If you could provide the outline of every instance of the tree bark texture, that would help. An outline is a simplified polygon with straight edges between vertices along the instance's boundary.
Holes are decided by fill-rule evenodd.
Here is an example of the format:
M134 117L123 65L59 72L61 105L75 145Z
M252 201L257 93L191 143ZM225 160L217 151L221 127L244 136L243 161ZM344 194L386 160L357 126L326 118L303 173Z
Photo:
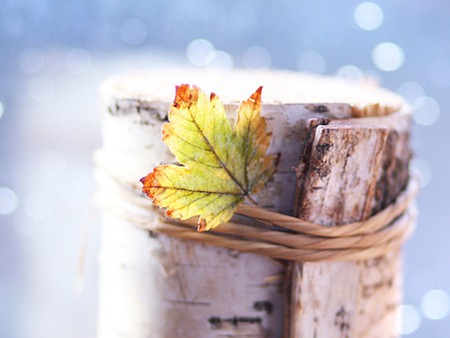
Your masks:
M385 119L385 123L378 117L380 124L361 125L358 121L347 120L344 125L341 121L327 121L326 125L317 125L315 120L310 128L310 146L306 148L298 172L297 215L304 219L325 225L332 226L364 220L392 202L406 185L408 178L408 165L411 154L409 143L409 120L407 116L392 115ZM292 291L290 307L291 320L290 337L397 337L397 311L402 296L401 275L402 266L401 253L398 249L386 255L365 261L348 262L294 263L292 267Z
M261 73L240 72L222 73L179 71L120 75L107 80L102 87L103 113L103 148L98 156L101 169L98 173L101 195L106 206L103 213L100 267L98 338L245 337L342 337L395 337L394 312L401 295L400 278L401 257L399 252L365 262L309 263L291 264L287 275L285 263L256 255L180 240L143 230L133 222L133 215L147 218L149 222L158 222L158 215L138 208L122 198L104 176L109 176L137 195L141 188L139 180L159 164L176 161L161 140L161 126L166 122L168 107L174 96L174 85L189 82L206 90L212 90L224 100L229 118L234 119L238 101L245 99L260 85L264 85L262 110L274 139L268 152L280 154L277 172L266 188L254 197L261 207L333 226L366 218L391 202L406 183L408 162L410 154L408 141L410 116L401 99L380 89L364 85L355 85L334 80L275 72Z

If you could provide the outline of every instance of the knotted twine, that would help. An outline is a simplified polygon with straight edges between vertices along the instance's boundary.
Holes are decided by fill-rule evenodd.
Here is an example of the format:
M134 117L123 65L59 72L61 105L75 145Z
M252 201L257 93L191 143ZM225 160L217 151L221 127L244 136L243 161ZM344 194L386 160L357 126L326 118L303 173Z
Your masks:
M95 175L100 187L96 200L103 209L147 230L157 234L162 234L181 239L267 256L271 258L304 262L361 260L381 256L400 247L412 232L415 224L416 210L413 201L419 189L419 182L415 176L411 176L407 186L391 204L365 221L331 227L318 224L258 207L245 204L241 204L231 220L208 232L197 232L197 218L181 221L164 216L164 211L152 205L151 201L141 192L138 180L134 183L126 183L103 167L99 151L96 155L96 168Z

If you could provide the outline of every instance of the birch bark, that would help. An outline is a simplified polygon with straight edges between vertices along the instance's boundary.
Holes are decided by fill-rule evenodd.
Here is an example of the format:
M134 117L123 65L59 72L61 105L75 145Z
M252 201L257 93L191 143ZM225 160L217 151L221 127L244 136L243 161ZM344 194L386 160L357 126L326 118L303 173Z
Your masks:
M107 80L102 87L103 113L103 148L99 154L99 183L105 208L103 216L100 268L98 338L219 337L282 337L284 328L283 321L285 301L285 263L263 257L176 239L142 230L133 221L133 214L145 217L151 222L158 222L157 215L139 209L122 198L106 175L137 194L140 189L139 179L160 163L172 163L174 159L161 140L161 128L166 119L169 104L173 98L175 85L188 82L217 93L226 104L227 113L233 120L237 102L244 99L260 85L264 85L263 98L263 113L273 134L273 140L269 151L281 155L277 173L266 189L255 197L260 206L292 215L297 181L293 168L297 167L299 154L305 153L309 120L316 119L332 120L331 124L347 123L348 119L356 116L387 115L395 111L400 120L409 120L408 114L402 111L403 101L390 93L373 87L283 72L195 72L178 70L174 72L166 71L122 75ZM314 268L314 264L296 265L298 273L294 275L294 293L304 306L297 314L298 308L291 308L290 313L296 323L293 328L303 327L292 336L313 337L303 329L313 325L317 311L312 314L302 314L313 294L321 292L321 284L327 284L327 278L314 288L315 276L322 268ZM391 166L391 158L384 152L377 155L383 158L377 183L387 180L394 183L372 187L375 195L394 184L401 186L396 177L383 174L382 165ZM347 280L357 283L350 273L361 273L360 262L355 267L345 270L350 276L337 272L329 276L340 275L342 286ZM390 116L378 119L352 119L354 124L390 124ZM377 285L380 276L372 268L364 286ZM309 195L305 194L296 202L303 203L299 210L303 213ZM398 274L397 266L388 262L389 268L382 271ZM326 273L340 270L341 263L335 263ZM391 133L384 126L380 128L389 140ZM385 205L375 200L372 211ZM342 316L344 320L352 310L345 307ZM380 141L385 147L390 141ZM361 303L357 309L366 307ZM340 223L347 218L339 218Z

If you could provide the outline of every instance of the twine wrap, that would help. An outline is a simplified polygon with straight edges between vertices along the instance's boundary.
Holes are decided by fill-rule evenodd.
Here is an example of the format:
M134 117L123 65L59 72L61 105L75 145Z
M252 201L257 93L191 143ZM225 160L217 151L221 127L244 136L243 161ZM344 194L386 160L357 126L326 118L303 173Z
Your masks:
M419 189L418 179L414 176L410 176L408 185L394 202L365 221L329 227L241 203L231 221L207 232L196 232L197 218L184 221L172 219L164 216L164 211L153 206L150 200L141 193L138 182L126 184L115 175L105 170L101 163L101 151L96 156L97 167L96 177L101 189L97 196L97 201L103 209L127 220L149 231L196 242L223 247L230 249L262 255L277 259L308 262L327 261L347 261L362 260L377 257L399 248L413 231L416 217L416 209L413 201Z

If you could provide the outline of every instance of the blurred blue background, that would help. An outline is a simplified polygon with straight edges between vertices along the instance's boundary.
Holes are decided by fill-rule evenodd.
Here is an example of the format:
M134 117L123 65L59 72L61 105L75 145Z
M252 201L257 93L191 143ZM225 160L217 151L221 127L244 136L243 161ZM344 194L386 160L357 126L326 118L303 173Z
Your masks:
M166 64L190 64L203 67L242 68L279 68L342 76L357 80L365 76L374 77L383 85L404 95L415 108L414 146L415 154L414 166L421 171L423 189L418 200L420 211L419 228L406 246L405 289L401 333L409 337L448 337L450 330L449 302L450 284L450 202L450 181L448 175L450 160L450 134L446 129L450 122L446 109L450 104L450 3L445 1L308 1L207 0L149 1L90 0L82 1L47 0L1 0L0 13L0 338L87 338L95 336L98 223L96 212L91 205L91 196L95 187L92 177L92 151L100 146L100 127L97 94L98 83L107 75L135 68L156 67ZM77 271L80 243L88 243L84 291L80 293L76 286L82 278Z

